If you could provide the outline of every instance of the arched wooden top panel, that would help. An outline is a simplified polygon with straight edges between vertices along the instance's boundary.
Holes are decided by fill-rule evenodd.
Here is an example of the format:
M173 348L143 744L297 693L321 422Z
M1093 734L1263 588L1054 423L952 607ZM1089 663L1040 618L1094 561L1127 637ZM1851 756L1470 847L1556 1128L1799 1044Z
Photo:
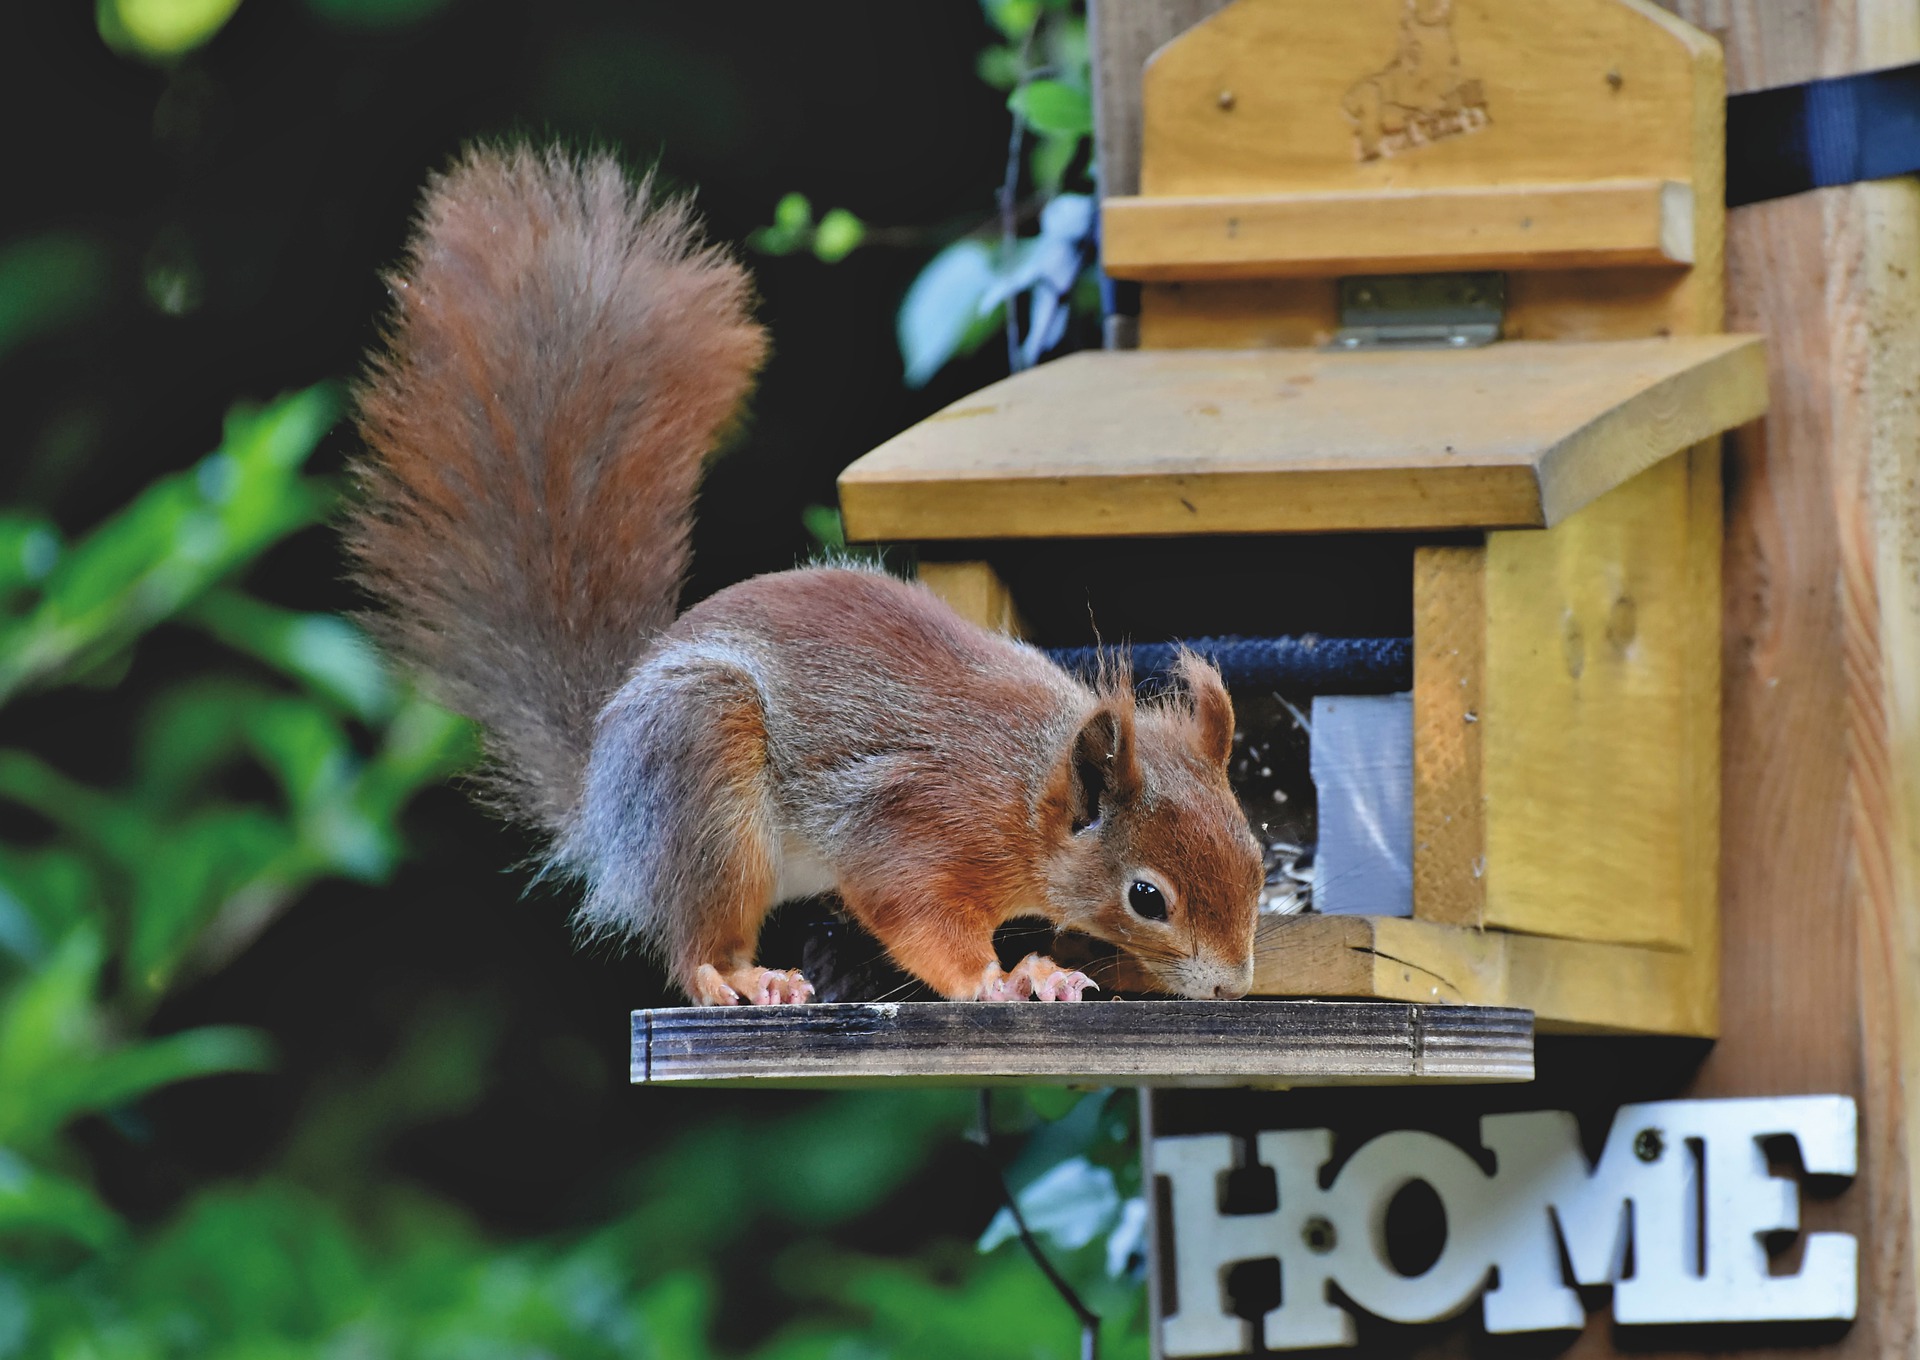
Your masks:
M1721 52L1710 36L1638 0L1238 0L1159 49L1143 75L1141 193L1104 204L1104 262L1114 276L1144 281L1140 340L1149 347L1319 343L1334 327L1330 286L1265 293L1251 323L1235 293L1246 281L1481 269L1519 270L1509 291L1505 335L1555 339L1718 331L1723 307L1724 71Z
M1643 177L1694 182L1704 160L1719 160L1720 138L1701 122L1716 124L1725 86L1720 50L1708 36L1649 4L1625 0L1354 0L1240 0L1160 49L1144 73L1142 191L1146 196L1458 187Z

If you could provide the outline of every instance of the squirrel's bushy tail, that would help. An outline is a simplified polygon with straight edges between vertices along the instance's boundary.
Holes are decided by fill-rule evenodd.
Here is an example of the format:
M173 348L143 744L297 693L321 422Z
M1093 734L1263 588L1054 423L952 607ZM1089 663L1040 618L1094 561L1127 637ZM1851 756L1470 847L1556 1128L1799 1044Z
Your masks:
M558 835L573 810L598 711L674 613L687 562L692 506L704 459L743 398L766 351L765 332L750 318L751 284L740 264L704 241L685 201L655 202L647 182L633 184L611 157L516 148L472 150L430 184L401 270L390 280L395 306L358 394L358 426L371 454L357 468L362 494L347 531L360 581L389 607L373 625L397 654L424 673L435 696L485 726L494 787L508 811Z

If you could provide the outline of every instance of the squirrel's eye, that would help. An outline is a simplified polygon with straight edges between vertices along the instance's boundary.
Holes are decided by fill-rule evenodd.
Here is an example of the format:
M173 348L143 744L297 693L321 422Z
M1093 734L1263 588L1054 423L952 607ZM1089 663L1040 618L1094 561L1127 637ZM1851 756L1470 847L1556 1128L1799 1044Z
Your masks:
M1143 919L1154 921L1166 921L1168 913L1165 897L1157 887L1145 881L1135 880L1127 890L1127 901L1131 910Z

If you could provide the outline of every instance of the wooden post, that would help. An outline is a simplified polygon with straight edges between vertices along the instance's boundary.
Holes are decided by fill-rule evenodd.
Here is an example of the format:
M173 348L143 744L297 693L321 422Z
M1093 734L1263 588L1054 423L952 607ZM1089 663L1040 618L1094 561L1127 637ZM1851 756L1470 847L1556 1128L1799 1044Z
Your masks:
M1733 439L1727 464L1723 721L1723 1031L1686 1094L1700 1096L1843 1092L1861 1103L1861 1175L1829 1223L1860 1238L1861 1315L1835 1356L1914 1355L1920 1340L1914 1257L1920 1085L1920 645L1920 520L1913 491L1920 474L1920 416L1913 379L1920 370L1920 185L1903 180L1827 189L1735 210L1728 218L1727 324L1769 335L1772 413ZM1680 0L1675 11L1722 39L1731 93L1920 60L1920 8L1887 0L1816 0L1800 5ZM1596 1334L1579 1352L1607 1355Z

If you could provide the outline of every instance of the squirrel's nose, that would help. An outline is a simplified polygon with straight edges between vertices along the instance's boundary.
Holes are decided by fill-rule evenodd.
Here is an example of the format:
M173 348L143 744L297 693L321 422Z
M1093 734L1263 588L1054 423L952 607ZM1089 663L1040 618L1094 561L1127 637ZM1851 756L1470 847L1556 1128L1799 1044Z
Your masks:
M1249 989L1247 984L1241 983L1232 984L1222 983L1214 988L1214 999L1230 1000L1243 998Z

